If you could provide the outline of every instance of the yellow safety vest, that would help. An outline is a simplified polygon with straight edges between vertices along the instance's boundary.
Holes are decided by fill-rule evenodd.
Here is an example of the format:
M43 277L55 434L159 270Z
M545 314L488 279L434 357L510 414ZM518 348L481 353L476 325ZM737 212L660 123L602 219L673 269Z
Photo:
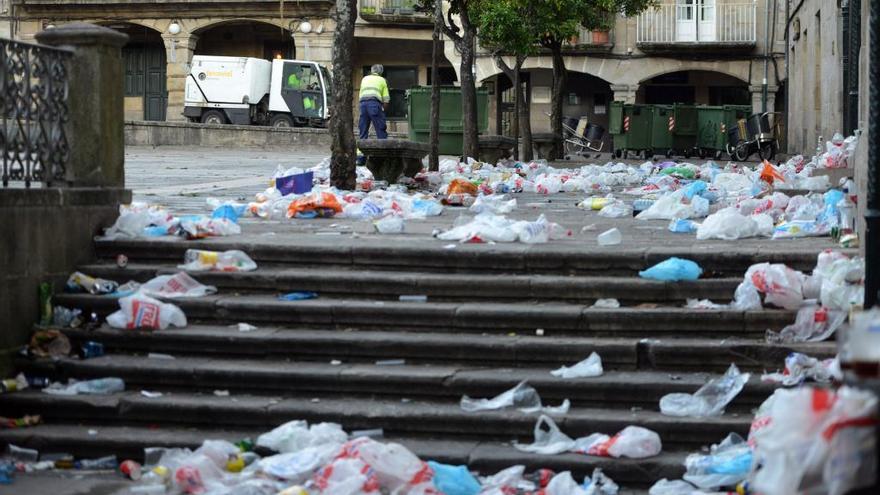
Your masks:
M371 99L375 99L383 103L390 103L390 96L386 80L383 77L373 74L363 77L361 84L359 96L359 100Z

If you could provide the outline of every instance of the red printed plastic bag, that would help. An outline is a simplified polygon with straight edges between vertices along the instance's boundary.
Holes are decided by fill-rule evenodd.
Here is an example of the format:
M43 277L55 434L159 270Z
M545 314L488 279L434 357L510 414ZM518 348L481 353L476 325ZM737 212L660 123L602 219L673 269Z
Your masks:
M177 327L185 327L187 323L186 317L182 310L173 304L165 303L141 294L136 294L119 299L120 309L107 317L107 323L114 328L125 329L165 329L170 325Z

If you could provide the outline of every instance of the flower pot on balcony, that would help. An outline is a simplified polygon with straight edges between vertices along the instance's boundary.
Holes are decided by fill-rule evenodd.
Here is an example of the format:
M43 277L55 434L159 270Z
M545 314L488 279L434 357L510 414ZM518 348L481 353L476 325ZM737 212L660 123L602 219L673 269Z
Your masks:
M592 31L592 43L601 45L608 44L610 40L609 31Z
M569 42L570 45L575 46L581 44L581 41L579 36L575 35L570 37Z

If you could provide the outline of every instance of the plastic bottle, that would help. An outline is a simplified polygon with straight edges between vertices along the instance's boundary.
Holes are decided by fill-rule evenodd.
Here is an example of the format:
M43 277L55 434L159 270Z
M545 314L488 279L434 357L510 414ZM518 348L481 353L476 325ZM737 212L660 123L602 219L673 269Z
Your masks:
M75 389L77 393L84 394L110 394L124 391L125 387L123 380L119 378L112 378L102 378L79 382L75 384Z
M189 270L209 270L232 271L248 271L256 269L256 264L245 252L238 250L233 250L222 252L192 249L188 249L185 253L184 258L184 265L180 267Z
M620 232L617 228L613 228L602 233L597 237L597 241L600 246L608 246L620 244L622 240L622 237Z
M107 456L102 458L92 459L85 459L75 462L73 466L77 469L90 470L115 470L118 466L118 462L116 456Z

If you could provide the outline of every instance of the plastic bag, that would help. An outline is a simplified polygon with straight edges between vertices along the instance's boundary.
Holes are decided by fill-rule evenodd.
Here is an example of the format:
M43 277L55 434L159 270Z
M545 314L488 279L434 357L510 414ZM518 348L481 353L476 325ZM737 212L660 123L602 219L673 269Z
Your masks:
M675 233L695 233L701 225L693 220L685 219L673 218L668 226L668 230Z
M511 493L518 493L517 490L530 492L536 489L535 484L525 479L524 480L525 466L521 465L516 465L503 470L491 476L481 478L482 491L480 495L507 495Z
M779 332L767 331L767 341L774 343L817 342L827 340L846 320L847 312L820 307L814 304L810 304L802 307L798 312L794 323L785 327Z
M742 311L755 311L763 308L759 292L749 280L747 280L740 283L736 288L734 300L730 303L730 308Z
M141 285L139 291L144 294L155 297L173 298L200 297L216 293L218 288L211 286L207 286L200 283L184 272L180 272L174 275L160 275Z
M551 479L547 486L543 491L544 495L587 495L587 491L580 486L573 478L570 471L566 471L557 474Z
M526 408L541 407L541 401L540 397L535 389L528 385L526 381L522 381L514 387L491 399L473 399L467 396L463 396L460 402L461 409L467 412L472 412L503 409L509 407Z
M593 377L597 377L603 375L603 369L600 356L596 352L592 352L587 358L576 364L571 367L564 366L550 372L553 376L565 379Z
M855 489L874 485L877 476L876 437L874 424L877 412L877 398L872 393L844 386L836 391L806 386L792 389L778 389L762 406L755 421L750 436L750 443L754 445L755 469L748 478L751 490L767 495L787 495L793 493L820 493L832 495L842 495Z
M296 452L306 448L321 445L341 445L349 438L337 423L321 423L310 426L306 421L296 420L284 424L258 437L256 445L282 453Z
M502 195L480 195L469 208L469 211L477 213L489 212L495 214L504 214L509 213L515 209L517 205L517 199L512 199L508 201L506 197Z
M689 482L704 490L713 491L727 487L732 488L746 479L751 469L753 455L750 447L738 434L732 433L720 443L712 446L709 454L690 454L685 460L686 473L683 477L685 481Z
M364 460L374 471L384 492L419 495L440 495L433 483L433 473L430 467L402 445L394 443L383 444L365 437L362 437L345 445L343 452L347 451Z
M836 375L840 372L839 363L836 359L827 359L823 361L813 358L801 353L794 352L788 355L785 360L785 366L783 372L772 373L762 375L762 381L775 383L779 383L788 387L798 385L809 379L822 383L830 382L834 378L843 378Z
M381 234L400 234L404 232L405 224L403 218L395 215L391 215L374 222L373 224L377 232Z
M359 458L343 457L335 460L331 463L321 468L316 474L313 479L314 486L323 494L330 495L356 495L379 494L379 480L368 464Z
M672 257L651 267L646 270L639 272L639 276L643 278L664 281L679 281L683 280L690 281L698 280L703 270L693 261Z
M814 270L814 276L818 270L821 282L820 291L820 299L823 306L831 309L847 311L853 306L861 306L864 302L864 287L863 282L865 271L864 259L856 257L851 259L836 259L826 268Z
M480 483L474 477L470 472L466 466L455 466L443 464L433 461L429 461L428 464L434 473L433 482L435 487L445 495L476 495L480 493L481 489Z
M595 468L591 477L585 478L583 486L585 490L586 495L617 495L619 491L618 485L606 475L602 471L600 468Z
M697 489L692 485L682 480L675 480L671 481L664 478L655 483L649 490L649 495L690 495Z
M182 310L173 304L162 302L142 294L136 294L118 299L120 309L106 317L106 321L112 327L122 329L165 329L170 325L177 327L184 327L188 324L186 317Z
M342 207L334 194L327 192L313 191L312 193L291 202L288 208L287 215L288 218L300 218L331 217L342 212Z
M685 190L679 190L661 197L647 208L639 213L636 218L642 220L670 220L674 218L679 218L683 219L701 217L708 215L709 207L709 201L699 196L688 198Z
M602 434L596 433L576 440L574 450L589 455L618 458L622 457L633 458L646 458L658 455L662 449L662 445L659 435L654 431L638 426L628 426L612 437Z
M475 240L483 241L506 242L515 242L519 236L518 232L512 228L515 223L502 216L498 216L487 213L483 213L477 215L473 220L462 225L458 225L449 230L438 235L438 239L443 240L457 240L463 242L467 242Z
M42 392L52 395L63 395L67 396L78 395L107 395L122 392L126 389L123 379L113 377L80 381L70 380L66 386L59 383L54 383L47 387L42 389Z
M538 419L534 428L534 442L531 444L522 444L515 442L514 447L521 451L548 455L552 455L573 450L576 442L562 432L551 418L542 414Z
M178 266L179 269L190 271L205 271L209 270L230 272L247 271L252 271L257 269L257 265L245 252L238 250L231 250L222 252L192 249L188 249L184 255L184 264Z
M760 292L765 293L765 303L791 310L798 309L803 301L803 291L804 273L793 270L782 264L762 263L750 266L745 275L744 280L749 281Z
M734 240L759 236L770 236L773 231L773 219L765 214L761 214L750 216L741 215L734 207L728 207L720 210L706 218L697 228L697 240L715 239L728 240Z
M329 462L339 450L339 444L328 444L308 447L294 452L289 452L262 458L258 463L259 470L267 474L292 483L302 483L309 479L319 468Z
M187 215L180 218L179 233L189 239L200 239L209 237L237 235L241 233L241 228L237 223L225 218L212 218L202 215Z
M633 213L632 207L619 200L614 200L605 206L599 211L598 215L607 218L614 218L631 217Z
M724 375L709 381L693 394L679 393L668 394L660 399L660 413L671 416L687 416L696 417L717 416L723 414L725 406L738 395L750 377L750 373L741 373L735 364L731 364Z

